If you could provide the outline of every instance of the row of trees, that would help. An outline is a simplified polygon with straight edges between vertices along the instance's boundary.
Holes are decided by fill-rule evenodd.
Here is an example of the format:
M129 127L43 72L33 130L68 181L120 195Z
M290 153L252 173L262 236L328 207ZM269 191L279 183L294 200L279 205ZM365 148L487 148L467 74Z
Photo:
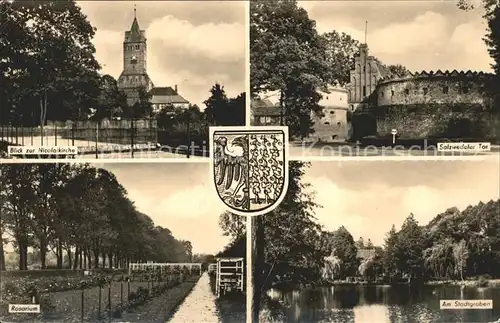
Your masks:
M126 268L129 262L151 261L162 262L188 262L192 260L192 247L190 242L175 239L169 229L158 226L146 215L138 211L114 175L107 170L93 167L87 164L5 164L0 166L0 221L0 269L5 270L4 247L6 243L12 244L19 255L19 270L28 270L28 250L33 249L37 251L41 268L47 268L46 255L52 251L57 258L57 268L84 268L117 267Z
M172 106L168 106L159 111L156 117L159 127L165 129L172 129L176 126L189 123L192 129L202 129L211 126L244 126L245 122L246 108L245 104L246 96L244 92L233 98L228 97L222 85L217 82L210 90L210 95L208 99L204 101L205 108L203 111L196 105L190 105L188 109L176 108Z
M263 289L272 284L298 284L319 283L327 275L329 279L345 279L346 277L362 275L369 280L382 279L386 280L411 279L429 280L456 279L485 275L500 277L500 200L470 206L460 212L457 208L451 208L438 215L427 225L420 225L410 213L399 231L393 226L387 235L384 246L374 246L371 241L355 240L344 226L333 232L325 231L314 217L313 210L317 206L312 195L303 191L309 185L303 182L303 175L308 165L302 162L290 162L290 183L285 199L278 208L262 217L257 217L256 222L261 221L255 228L255 234L259 241L254 259L260 281L255 283ZM361 249L374 250L361 258L358 252ZM233 221L232 232L239 232L240 228Z
M251 69L250 80L252 98L266 91L278 91L280 95L280 104L283 108L283 123L289 126L291 136L302 138L313 132L312 112L322 116L322 108L318 103L322 96L317 91L324 88L329 84L344 85L349 82L349 72L354 66L354 57L358 51L359 43L347 34L334 31L323 34L318 33L314 20L310 19L306 10L298 6L297 0L283 0L273 1L257 0L251 2L250 35L250 55ZM484 17L489 27L485 40L491 56L495 62L493 66L496 76L500 75L500 5L498 0L483 0L483 6L486 10ZM396 76L404 76L408 71L402 65L389 65L389 70ZM468 0L458 0L460 9L471 10L476 3ZM498 87L492 86L492 96L500 97Z
M360 274L368 280L387 278L396 280L403 279L439 280L462 279L482 275L500 277L500 200L467 207L463 212L454 207L436 216L428 225L420 226L412 214L408 216L398 232L394 226L388 233L383 247L376 247L372 245L355 243L349 232L343 227L332 233L325 233L329 237L327 241L332 257L329 266L333 271L328 276L339 279ZM368 258L360 259L357 254L358 249L373 249L374 251Z
M96 31L75 1L59 1L52 0L43 2L7 1L0 1L0 18L3 28L0 37L0 84L0 112L2 122L28 126L44 125L47 120L57 121L114 118L137 118L152 117L151 95L143 88L139 90L139 100L132 106L128 105L125 93L119 90L117 80L111 76L99 74L101 67L95 57L95 48L92 41ZM215 84L210 91L210 97L204 102L208 111L201 113L200 108L194 105L190 109L205 117L209 125L245 125L245 104L244 93L234 98L228 98L220 84ZM174 119L182 121L185 115L174 114Z

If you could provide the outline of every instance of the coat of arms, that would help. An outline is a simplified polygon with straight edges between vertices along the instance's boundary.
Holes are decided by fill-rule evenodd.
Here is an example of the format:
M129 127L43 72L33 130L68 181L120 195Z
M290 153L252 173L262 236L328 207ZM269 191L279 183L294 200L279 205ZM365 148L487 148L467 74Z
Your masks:
M213 165L212 170L214 182L218 195L228 209L235 214L244 215L260 215L268 212L275 208L283 200L288 184L288 167L286 146L288 142L288 127L271 127L210 127L210 154Z

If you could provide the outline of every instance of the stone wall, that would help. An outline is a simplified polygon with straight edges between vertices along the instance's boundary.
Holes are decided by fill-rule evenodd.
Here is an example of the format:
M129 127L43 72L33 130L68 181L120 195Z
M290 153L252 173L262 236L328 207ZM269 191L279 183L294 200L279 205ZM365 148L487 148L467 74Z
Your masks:
M347 109L324 107L323 112L324 116L320 118L317 115L313 114L312 119L314 123L313 128L315 132L309 136L313 141L324 141L326 142L331 141L344 140L348 139L351 126L347 118Z
M442 104L453 104L457 103L478 104L486 104L483 93L483 86L480 80L462 77L418 77L398 80L386 81L382 81L378 86L376 91L377 99L377 106L400 105L425 104L435 103Z
M396 105L388 107L377 107L372 110L377 121L377 135L382 137L391 136L391 129L397 129L399 137L408 139L429 138L460 138L483 139L489 141L497 141L500 137L500 115L479 105L469 104L413 104L409 105Z

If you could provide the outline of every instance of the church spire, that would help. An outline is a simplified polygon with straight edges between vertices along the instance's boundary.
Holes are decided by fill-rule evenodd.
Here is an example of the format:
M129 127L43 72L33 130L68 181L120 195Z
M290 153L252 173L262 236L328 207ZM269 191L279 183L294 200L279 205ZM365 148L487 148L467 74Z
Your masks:
M137 20L136 11L136 6L134 3L134 17L132 25L130 31L131 37L135 39L136 38L141 38L141 33L139 25Z

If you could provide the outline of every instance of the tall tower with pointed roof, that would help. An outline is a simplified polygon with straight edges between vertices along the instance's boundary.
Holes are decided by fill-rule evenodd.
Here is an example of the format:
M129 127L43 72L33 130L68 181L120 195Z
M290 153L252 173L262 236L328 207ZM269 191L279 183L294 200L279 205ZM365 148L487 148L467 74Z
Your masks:
M150 91L153 87L153 84L147 73L147 40L145 35L145 31L140 29L136 14L136 10L134 7L134 18L130 30L125 32L125 36L123 44L123 70L118 80L118 86L127 96L127 101L129 105L133 105L139 98L139 88L144 87L146 91Z

